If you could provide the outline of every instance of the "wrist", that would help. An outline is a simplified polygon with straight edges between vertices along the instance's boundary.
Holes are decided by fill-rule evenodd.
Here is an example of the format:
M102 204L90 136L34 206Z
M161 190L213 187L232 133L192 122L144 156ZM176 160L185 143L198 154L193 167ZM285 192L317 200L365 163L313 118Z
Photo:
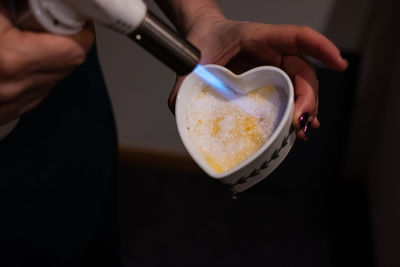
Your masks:
M217 3L213 0L201 0L203 1L195 0L156 0L157 3L163 11L171 21L179 32L185 36L189 33L191 28L196 24L205 20L219 20L226 19Z
M205 5L194 9L186 14L185 13L186 18L181 29L182 33L186 36L189 34L192 29L201 25L205 26L209 24L210 25L226 20L226 18L218 6L209 5Z

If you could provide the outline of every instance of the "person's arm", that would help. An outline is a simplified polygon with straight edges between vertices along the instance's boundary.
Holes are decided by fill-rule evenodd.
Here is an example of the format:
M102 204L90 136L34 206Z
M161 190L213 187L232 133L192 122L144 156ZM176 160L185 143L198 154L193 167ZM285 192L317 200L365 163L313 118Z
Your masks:
M297 131L297 136L302 139L306 139L311 128L318 128L320 124L317 117L318 111L318 83L314 68L303 56L308 55L321 61L334 70L341 71L347 69L347 61L342 58L339 50L332 42L322 35L309 27L296 25L273 25L229 20L223 15L215 0L156 0L158 4L172 21L178 30L190 41L202 51L202 63L212 63L226 66L234 72L239 73L260 65L272 65L283 69L291 78L294 84L296 100L294 115L292 124ZM170 95L169 104L173 111L179 82L183 79L180 77Z
M92 25L88 25L83 31L76 35L68 37L45 33L37 33L20 30L14 27L10 21L4 8L0 7L0 126L4 126L17 119L37 106L49 93L52 87L60 80L65 77L84 61L87 53L91 47L94 41L94 31Z
M222 20L226 19L219 6L214 0L154 0L172 22L179 32L185 35L189 32L192 25L197 21L206 18L213 21L218 20Z

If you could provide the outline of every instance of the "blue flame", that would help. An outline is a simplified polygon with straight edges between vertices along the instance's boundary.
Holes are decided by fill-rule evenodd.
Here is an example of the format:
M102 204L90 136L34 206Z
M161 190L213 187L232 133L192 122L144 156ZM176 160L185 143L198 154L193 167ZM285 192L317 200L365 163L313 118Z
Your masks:
M200 65L197 65L193 71L194 73L210 86L214 88L218 92L226 98L229 99L233 99L235 96L235 92L234 94L233 90L228 87L217 77L210 72L205 68Z

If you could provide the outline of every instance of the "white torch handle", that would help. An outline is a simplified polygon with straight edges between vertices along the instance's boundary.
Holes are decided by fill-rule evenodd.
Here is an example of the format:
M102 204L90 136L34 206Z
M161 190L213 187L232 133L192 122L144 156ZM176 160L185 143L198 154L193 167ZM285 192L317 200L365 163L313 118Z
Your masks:
M140 26L147 13L147 8L145 4L142 0L28 0L31 11L37 20L45 30L59 34L68 35L76 33L80 31L88 20L92 20L121 33L128 34Z
M158 18L158 17L148 10L143 0L7 0L11 2L11 17L17 27L27 30L40 31L46 30L53 33L64 34L73 34L80 31L88 20L94 20L113 30L123 34L140 45L158 59L173 70L179 75L184 75L189 73L200 63L201 52L194 46L180 35L171 27Z

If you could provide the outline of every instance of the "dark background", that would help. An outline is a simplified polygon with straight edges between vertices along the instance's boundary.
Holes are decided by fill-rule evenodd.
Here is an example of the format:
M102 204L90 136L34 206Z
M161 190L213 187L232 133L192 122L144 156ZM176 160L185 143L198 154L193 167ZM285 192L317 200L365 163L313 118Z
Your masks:
M317 69L320 86L320 117L323 127L313 133L308 142L297 141L286 159L274 173L257 185L239 194L237 200L233 200L230 191L223 185L204 174L156 169L151 166L120 164L120 216L124 266L329 266L373 266L369 213L365 183L347 185L343 173L344 157L360 64L360 57L353 54L346 54L351 66L345 73L338 73L322 68ZM344 93L348 96L345 100L341 97Z

